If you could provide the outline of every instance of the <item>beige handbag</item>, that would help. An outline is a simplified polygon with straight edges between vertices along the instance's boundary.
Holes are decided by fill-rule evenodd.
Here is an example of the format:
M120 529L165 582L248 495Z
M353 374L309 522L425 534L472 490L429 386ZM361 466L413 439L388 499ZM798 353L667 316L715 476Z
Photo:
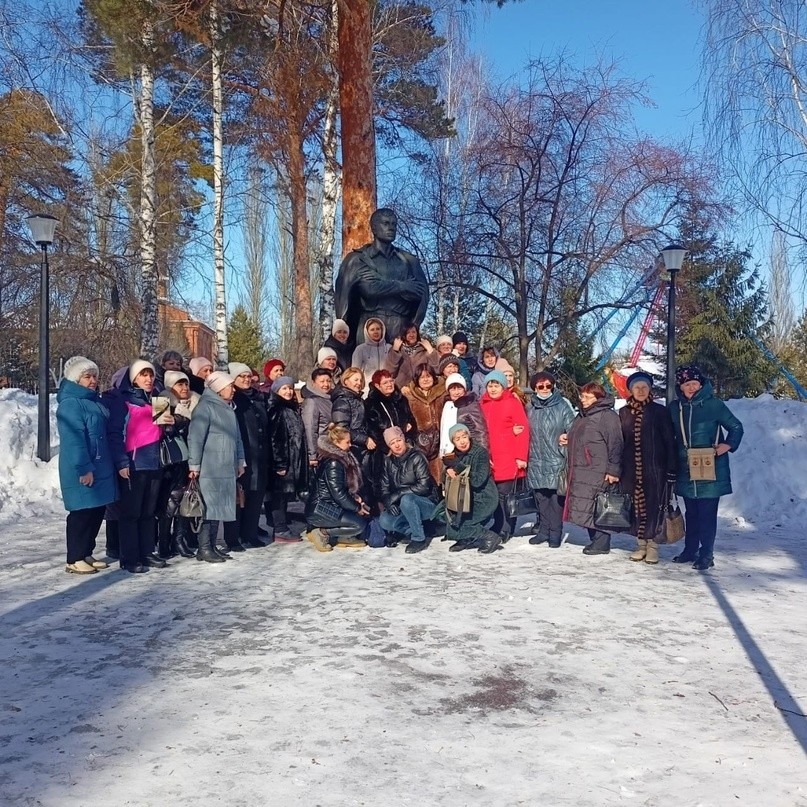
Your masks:
M687 441L681 405L679 403L679 415L682 437L687 453L688 467L690 480L695 482L702 481L716 481L716 447L719 441L720 429L719 424L713 446L706 448L690 448Z
M466 468L454 477L446 476L444 485L445 499L445 509L450 512L463 514L471 512L471 491L469 478L470 468Z

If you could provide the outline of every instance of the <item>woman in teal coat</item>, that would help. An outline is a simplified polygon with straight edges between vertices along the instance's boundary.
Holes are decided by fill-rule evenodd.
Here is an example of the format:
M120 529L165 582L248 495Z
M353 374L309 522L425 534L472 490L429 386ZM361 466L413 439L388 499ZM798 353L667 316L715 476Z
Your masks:
M100 568L106 568L108 564L93 557L96 539L103 519L106 506L118 499L116 476L108 439L109 410L102 404L97 390L99 370L96 364L82 355L68 359L64 367L64 378L58 390L57 424L60 440L59 463L59 477L65 508L68 512L66 523L67 562L66 572L78 574L94 574Z
M693 568L704 571L714 566L713 554L717 525L717 515L720 496L732 493L728 453L738 450L743 434L743 426L723 402L714 397L711 384L696 365L683 365L676 371L678 399L670 404L670 414L675 432L678 457L676 493L684 498L686 509L686 534L684 551L672 559L678 563L693 563ZM690 478L687 448L715 448L715 481L695 481Z

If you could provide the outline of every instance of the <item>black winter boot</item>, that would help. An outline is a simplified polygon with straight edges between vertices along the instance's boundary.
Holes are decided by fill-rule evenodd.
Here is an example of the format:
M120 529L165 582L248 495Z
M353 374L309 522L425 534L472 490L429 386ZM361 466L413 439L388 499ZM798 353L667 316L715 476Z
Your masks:
M180 555L185 558L189 558L194 556L195 552L189 547L188 536L191 531L190 526L187 520L180 517L175 517L175 534L174 538L177 550Z
M174 557L178 554L176 550L171 532L172 519L168 516L161 516L158 520L157 556L163 559Z
M484 554L489 554L493 553L502 546L503 540L501 536L492 532L490 532L481 542L481 544L478 549L478 552Z
M220 563L226 560L214 552L212 546L215 540L213 531L217 525L213 522L204 522L198 534L198 541L199 547L196 556L197 560L212 563Z

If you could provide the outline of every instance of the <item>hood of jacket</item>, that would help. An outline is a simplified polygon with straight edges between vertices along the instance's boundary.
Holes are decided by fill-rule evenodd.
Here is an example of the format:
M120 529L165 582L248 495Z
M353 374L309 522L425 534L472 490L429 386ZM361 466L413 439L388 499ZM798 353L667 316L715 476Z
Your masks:
M607 410L613 410L614 406L614 397L608 393L604 398L597 400L587 409L580 407L580 416L587 417L593 414Z
M372 345L382 345L386 339L386 327L383 321L376 317L371 317L365 325L363 329L364 339L364 343ZM367 328L370 320L376 321L380 322L382 329L380 340L374 340L369 336Z
M61 403L69 399L77 399L90 400L96 402L100 402L101 398L97 390L90 389L68 379L64 378L61 382L57 392L57 401Z
M707 380L691 399L687 399L679 387L677 389L677 396L681 404L689 403L694 406L698 405L702 405L709 399L714 397L713 387L710 381Z
M483 366L482 353L481 350L477 360L476 371L482 373L486 375L492 371L496 367L490 368ZM501 353L497 348L493 348L496 357L496 361L500 360Z
M326 393L315 387L311 386L311 382L309 380L304 386L301 391L301 397L304 399L313 397L317 397L328 400L332 400L332 393Z

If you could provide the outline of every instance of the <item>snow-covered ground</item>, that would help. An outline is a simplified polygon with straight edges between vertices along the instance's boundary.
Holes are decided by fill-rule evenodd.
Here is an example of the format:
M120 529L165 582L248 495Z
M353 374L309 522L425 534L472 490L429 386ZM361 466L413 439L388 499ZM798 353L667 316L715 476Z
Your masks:
M665 547L658 568L628 561L629 537L617 537L611 556L583 557L583 532L572 529L567 543L557 551L516 538L491 558L473 553L448 554L445 542L413 557L397 549L317 552L307 543L253 550L219 566L178 559L165 570L134 577L114 569L81 579L63 572L63 519L52 499L55 473L30 459L33 442L14 431L25 412L10 413L8 395L0 400L0 524L5 549L0 584L0 804L69 807L179 805L419 805L633 805L639 806L807 805L807 671L804 666L807 485L807 406L765 398L729 404L746 426L745 443L732 460L736 493L723 501L715 570L704 575L668 562L676 547Z

